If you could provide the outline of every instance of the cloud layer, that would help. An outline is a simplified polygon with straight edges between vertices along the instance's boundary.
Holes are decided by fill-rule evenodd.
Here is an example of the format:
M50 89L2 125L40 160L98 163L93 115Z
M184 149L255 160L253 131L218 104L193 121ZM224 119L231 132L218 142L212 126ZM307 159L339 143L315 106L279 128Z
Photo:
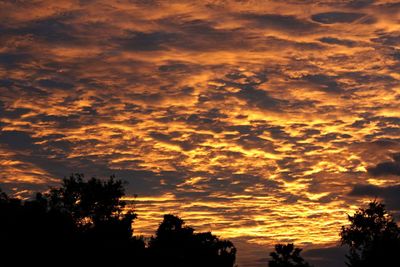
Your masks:
M44 190L72 172L82 172L99 177L115 174L128 182L128 193L139 213L138 232L150 235L164 213L175 212L201 230L208 230L250 245L260 244L270 247L276 242L295 242L310 248L335 244L341 224L345 223L346 215L374 195L391 200L399 185L400 81L400 5L394 1L363 0L343 1L217 1L138 1L42 1L0 1L0 187L24 198L36 190ZM238 257L243 266L264 266L258 259L250 259L244 250Z

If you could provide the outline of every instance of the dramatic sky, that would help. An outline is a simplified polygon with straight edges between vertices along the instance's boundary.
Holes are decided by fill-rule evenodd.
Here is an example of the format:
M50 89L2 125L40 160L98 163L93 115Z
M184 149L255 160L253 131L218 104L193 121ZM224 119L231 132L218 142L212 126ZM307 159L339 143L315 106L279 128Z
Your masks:
M340 226L346 222L346 215L376 196L384 199L392 211L400 210L400 2L391 0L188 0L184 1L162 0L73 0L0 0L0 187L15 196L29 197L32 193L58 184L62 178L74 172L84 173L88 176L106 177L112 174L128 182L127 197L135 206L139 216L135 228L138 234L150 235L156 228L164 213L175 213L198 230L209 231L234 241L239 248L239 262L243 267L266 266L267 253L275 242L294 242L308 250L307 255L317 263L320 254L327 259L337 252L332 247L338 244Z

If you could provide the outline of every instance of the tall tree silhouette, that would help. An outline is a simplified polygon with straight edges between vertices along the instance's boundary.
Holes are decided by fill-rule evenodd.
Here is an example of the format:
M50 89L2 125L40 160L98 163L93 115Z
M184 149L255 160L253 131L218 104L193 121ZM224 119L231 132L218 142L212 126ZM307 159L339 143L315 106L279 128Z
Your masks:
M125 194L122 181L116 180L114 176L111 176L109 180L104 181L94 178L84 182L83 174L75 174L63 180L62 186L58 188L53 188L50 192L49 196L50 202L50 208L63 211L70 214L78 225L94 225L109 220L122 217L122 212L127 203L121 200L121 199ZM133 214L133 219L136 217Z
M279 244L275 245L275 251L270 253L271 258L272 258L269 262L269 267L311 267L300 255L300 254L302 250L303 249L297 248L293 244L289 243L291 244Z
M350 267L395 266L399 265L400 239L400 229L393 219L392 215L387 212L385 205L376 201L369 203L368 208L359 208L353 216L348 215L348 220L350 221L350 225L342 227L340 235L342 244L349 246L349 252L346 256L349 261L345 263Z
M185 225L183 220L173 215L165 215L163 220L158 229L155 236L150 240L149 247L151 258L151 266L178 267L202 267L206 266L213 267L232 267L235 261L236 249L233 244L229 241L219 239L214 235L209 232L199 233L194 233L194 229Z
M138 257L143 255L144 248L144 242L140 239L133 237L132 222L138 216L131 210L125 211L126 203L120 199L125 195L124 189L122 181L116 180L113 175L106 182L95 178L85 181L82 174L75 174L64 180L61 187L52 189L48 196L50 210L55 210L66 214L71 217L77 228L79 242L78 246L85 252L84 258L89 262L121 264L134 255ZM91 254L97 254L96 257L87 257Z

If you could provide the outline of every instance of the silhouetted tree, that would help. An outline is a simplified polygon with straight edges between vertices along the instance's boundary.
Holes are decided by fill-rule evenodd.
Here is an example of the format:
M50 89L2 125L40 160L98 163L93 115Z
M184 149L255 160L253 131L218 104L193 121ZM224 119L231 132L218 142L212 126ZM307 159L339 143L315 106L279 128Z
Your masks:
M275 245L275 251L270 253L271 258L272 258L269 262L269 267L311 267L300 255L302 249L298 248L295 247L294 244L279 244Z
M94 225L115 218L121 217L122 212L126 204L126 203L120 199L125 195L122 181L116 180L114 176L111 176L109 180L103 181L93 178L85 182L82 174L71 175L68 179L64 179L61 187L52 189L50 193L50 208L52 209L61 210L70 214L78 225Z
M123 183L112 176L109 180L104 181L94 178L85 181L82 174L75 174L63 180L61 187L53 188L46 194L37 193L35 199L24 201L10 197L0 190L0 263L12 262L12 266L35 265L72 265L103 266L108 265L117 267L126 265L142 267L146 266L157 267L232 267L235 261L236 249L230 241L220 239L209 232L195 233L193 228L185 226L183 220L173 215L165 215L156 233L155 237L151 238L146 249L143 239L134 237L132 224L137 215L131 210L127 210L126 203L121 199L124 195Z
M22 201L2 194L0 202L0 256L3 261L12 260L13 264L17 266L23 263L29 262L31 264L40 262L44 263L49 260L49 255L56 257L62 254L64 248L72 247L76 238L75 226L72 220L64 214L56 211L50 211L47 205L47 201L41 194L37 194L35 199L28 201Z
M392 217L385 208L385 205L376 201L370 202L366 209L361 208L352 216L348 215L348 220L350 221L350 225L342 227L340 235L342 244L349 246L349 252L346 256L348 260L346 264L350 267L389 266L397 266L399 263L400 241L400 229Z
M158 229L155 236L150 240L149 247L151 258L151 266L178 267L185 267L189 266L194 267L206 266L211 267L232 267L235 261L236 249L230 241L217 239L217 237L209 232L201 233L194 233L194 229L190 227L184 226L184 221L178 217L171 215L165 215L163 220Z
M130 260L134 266L142 266L142 258L144 251L144 244L143 240L133 237L132 223L137 215L131 211L124 211L125 204L120 198L125 194L122 182L117 180L113 177L106 181L93 178L85 182L82 175L77 174L63 180L61 187L51 189L49 194L37 194L35 199L26 201L11 198L0 192L0 242L2 246L1 253L6 256L17 252L23 255L28 255L31 263L50 263L50 256L64 259L63 264L87 264L91 265L111 263L121 265Z

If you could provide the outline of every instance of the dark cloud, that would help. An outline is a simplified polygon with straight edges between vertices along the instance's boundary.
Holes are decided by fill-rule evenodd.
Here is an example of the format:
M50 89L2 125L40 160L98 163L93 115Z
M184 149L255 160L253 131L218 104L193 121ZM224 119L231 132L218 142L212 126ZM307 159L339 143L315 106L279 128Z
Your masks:
M270 96L267 91L260 89L258 89L252 86L243 86L241 90L237 93L235 95L239 98L247 101L248 105L260 108L260 109L273 110L279 111L280 106L284 103L286 102L284 101Z
M393 161L382 162L377 164L375 167L368 168L369 175L370 174L376 176L395 175L400 175L400 153L398 154L394 154L393 157Z
M302 77L302 79L313 84L317 85L320 89L322 91L324 91L328 93L339 93L343 92L343 89L340 84L336 81L336 77L334 77L322 74L317 74L313 75L307 75Z
M324 24L345 23L351 23L365 16L366 15L362 13L342 12L327 12L323 13L320 13L312 15L311 18L314 21Z
M321 142L326 142L338 140L344 138L350 138L351 136L346 134L336 133L332 132L324 135L319 135L321 136L317 137L317 140Z
M69 90L73 88L74 86L73 84L61 81L59 81L51 79L42 79L36 82L41 87L52 89L56 89Z
M136 194L143 196L150 195L159 195L165 193L169 193L176 190L176 186L186 179L187 179L187 174L179 171L162 171L158 172L145 170L131 170L109 169L108 172L102 172L107 173L114 174L121 179L128 182L127 187L127 194L131 195ZM160 181L164 181L163 185Z
M3 109L0 101L0 117L11 119L17 119L21 117L21 116L30 112L31 110L32 109L24 108L7 109Z
M351 8L363 8L371 5L375 3L375 0L350 0L352 1L348 1L347 6Z
M34 137L33 139L30 134L25 132L19 131L1 131L0 134L0 144L4 144L8 146L9 148L17 150L32 150L38 147L35 143Z
M383 198L385 204L387 204L388 208L392 210L399 211L400 209L400 185L395 185L391 186L383 187L372 185L361 184L354 186L349 194L350 196L359 197L366 197L375 198L380 197L378 198Z
M181 135L182 137L182 133L178 132L172 132L167 134L158 132L151 132L150 131L149 136L156 140L169 144L176 145L180 147L185 151L191 150L196 148L196 146L202 143L208 139L213 137L211 136L213 135L205 134L192 134L186 137L182 140Z
M394 2L384 2L376 6L382 8L381 11L386 13L390 15L397 15L399 13L400 9L400 3L396 1Z
M345 259L346 261L345 255L347 252L347 248L343 247L329 247L327 248L321 248L305 250L303 253L304 258L308 261L315 266L328 267L345 267Z
M272 153L274 152L274 147L272 142L263 138L257 137L259 136L249 135L241 135L237 141L237 143L246 149L259 149Z
M190 72L190 67L189 65L184 63L185 62L168 62L170 63L159 66L159 70L164 73L167 72L172 72L176 73L177 72L181 73Z
M318 24L301 19L294 16L287 15L271 14L244 13L239 15L239 18L247 20L251 22L253 26L261 27L263 28L284 31L294 33L309 33L318 29Z
M65 116L57 115L38 114L35 116L30 117L26 119L28 121L34 123L40 123L42 122L51 124L55 125L58 129L69 128L78 128L86 124L90 124L93 123L93 119L89 116L83 117L80 116L85 114L74 114L72 113Z
M67 140L48 140L47 142L48 137L46 137L45 140L47 141L46 144L48 146L52 149L55 150L55 153L59 154L61 153L66 154L70 153L72 149L74 144L71 142Z
M351 40L345 39L340 39L333 37L323 37L319 39L318 40L324 43L330 44L343 45L341 46L353 47L357 45L357 42Z
M0 79L0 87L9 87L13 85L15 83L10 79Z
M141 51L153 51L169 49L166 47L180 37L177 34L165 32L130 32L126 38L120 39L123 44L124 48L128 50Z
M362 120L357 120L351 124L351 127L358 128L362 128L368 125L369 123L370 125L370 121L368 120L360 119Z
M32 55L31 55L27 53L20 53L12 52L6 53L8 52L2 52L4 53L0 53L0 66L3 65L3 67L14 67L19 64L22 63L30 61L32 59Z
M371 39L371 41L385 45L392 46L396 46L399 44L400 40L400 32L381 32L378 37L374 38Z
M183 20L178 17L169 17L156 22L168 28L164 31L144 32L128 32L125 37L119 37L115 39L125 50L140 51L158 51L174 49L182 49L192 51L217 51L221 49L238 49L251 47L251 40L247 33L237 29L216 29L212 23L202 20Z
M67 44L77 43L79 39L74 25L68 23L65 21L73 17L72 13L68 14L64 13L53 17L31 21L25 24L18 27L12 28L7 28L4 34L12 36L15 35L30 35L41 40L54 43Z

